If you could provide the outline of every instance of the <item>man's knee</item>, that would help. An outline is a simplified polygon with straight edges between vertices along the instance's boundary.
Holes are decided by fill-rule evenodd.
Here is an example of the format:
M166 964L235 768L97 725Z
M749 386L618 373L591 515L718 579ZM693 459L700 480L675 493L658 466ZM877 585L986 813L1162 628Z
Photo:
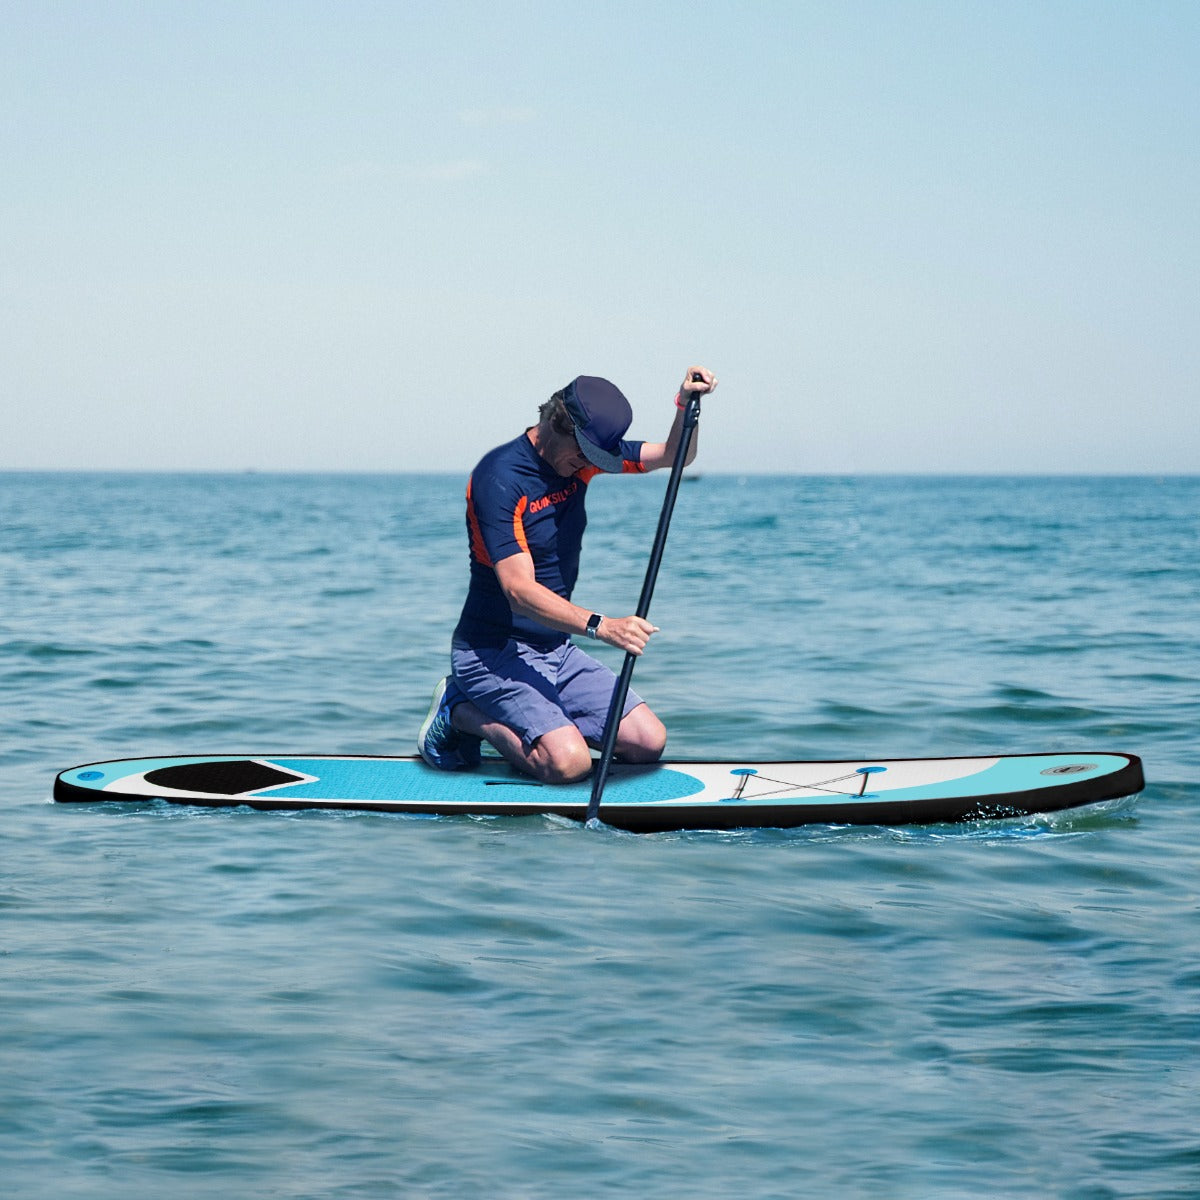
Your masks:
M619 732L618 745L621 757L624 761L643 764L657 762L665 750L667 738L665 726L644 703L629 713L623 721Z
M661 740L646 744L637 743L626 745L621 748L620 757L624 762L636 764L648 764L656 762L661 758L665 748L665 737Z
M577 729L572 727L568 730L556 730L539 738L530 756L530 764L539 780L544 783L559 784L576 782L588 775L592 767L591 753L584 739Z

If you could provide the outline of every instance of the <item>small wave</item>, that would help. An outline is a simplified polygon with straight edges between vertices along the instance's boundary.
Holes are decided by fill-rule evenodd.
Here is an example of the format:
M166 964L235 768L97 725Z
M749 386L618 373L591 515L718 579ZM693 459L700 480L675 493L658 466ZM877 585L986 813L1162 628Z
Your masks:
M86 645L55 642L11 641L0 645L0 654L9 654L31 658L37 660L49 660L61 658L75 658L98 654L98 649Z

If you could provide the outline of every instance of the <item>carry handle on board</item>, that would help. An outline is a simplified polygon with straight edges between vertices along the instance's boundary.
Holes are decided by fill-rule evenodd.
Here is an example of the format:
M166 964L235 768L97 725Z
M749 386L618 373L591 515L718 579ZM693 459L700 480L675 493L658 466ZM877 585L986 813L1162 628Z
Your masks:
M665 495L652 550L636 613L642 620L647 617L664 549L675 502L690 445L700 412L700 393L690 391L684 411L682 429ZM621 715L628 692L636 658L634 654L627 652L611 701L605 724L605 733L600 757L594 769L591 795L587 812L587 821L598 819L600 805L614 751ZM693 372L692 382L703 382L703 376Z

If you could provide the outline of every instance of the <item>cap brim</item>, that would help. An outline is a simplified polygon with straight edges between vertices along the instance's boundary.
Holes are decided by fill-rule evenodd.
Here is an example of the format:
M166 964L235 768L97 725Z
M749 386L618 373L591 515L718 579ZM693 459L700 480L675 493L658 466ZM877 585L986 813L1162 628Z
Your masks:
M580 450L587 459L595 466L606 472L618 473L623 470L623 460L620 456L604 450L591 441L576 428L575 437Z

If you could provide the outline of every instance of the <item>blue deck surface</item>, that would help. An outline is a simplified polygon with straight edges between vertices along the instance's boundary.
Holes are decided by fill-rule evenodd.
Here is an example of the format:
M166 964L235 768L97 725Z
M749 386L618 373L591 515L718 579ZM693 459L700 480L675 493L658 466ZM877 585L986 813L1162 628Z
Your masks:
M274 788L269 794L299 799L330 799L450 802L528 803L537 806L546 804L548 789L557 803L587 803L591 788L590 779L578 784L557 786L552 789L516 774L504 764L486 764L471 772L441 772L415 760L332 760L293 758L274 758L266 760L287 770L319 777L314 781ZM696 777L666 766L633 772L614 770L604 792L610 802L646 804L681 799L698 794L705 785Z

